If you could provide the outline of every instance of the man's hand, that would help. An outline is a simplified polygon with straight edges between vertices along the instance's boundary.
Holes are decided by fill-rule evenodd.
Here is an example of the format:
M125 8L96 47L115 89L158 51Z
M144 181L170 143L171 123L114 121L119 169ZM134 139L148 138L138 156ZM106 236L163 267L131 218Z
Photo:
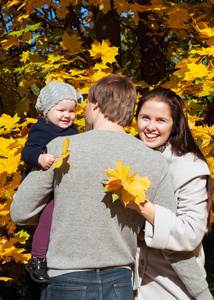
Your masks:
M40 154L38 161L39 164L41 165L43 169L47 169L50 168L50 167L53 163L55 159L56 158L52 155L44 153L45 154Z

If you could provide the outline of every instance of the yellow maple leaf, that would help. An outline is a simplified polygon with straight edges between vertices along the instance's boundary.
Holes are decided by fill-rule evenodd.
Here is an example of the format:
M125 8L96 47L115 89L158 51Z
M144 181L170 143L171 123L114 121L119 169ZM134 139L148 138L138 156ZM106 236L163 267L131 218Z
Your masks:
M98 70L98 71L94 73L91 77L91 78L93 81L94 82L95 82L103 77L108 75L111 74L108 69L108 72L105 72L101 70ZM82 92L83 94L83 89Z
M62 165L64 159L70 154L70 150L68 150L68 145L69 147L70 142L68 138L68 135L67 137L63 144L62 151L61 155L60 156L54 164L53 167L53 169L58 168Z
M114 7L117 11L119 15L123 12L128 13L129 9L129 3L125 0L121 0L119 1L115 1L114 3Z
M120 198L126 207L128 203L132 201L139 205L147 200L146 197L145 192L151 184L150 179L149 181L148 176L140 178L137 172L129 176L130 172L129 166L125 166L123 169L123 165L121 161L117 160L116 166L116 170L110 169L106 169L106 174L109 178L109 180L105 181L105 185L104 190L112 193L112 198L113 202Z
M203 151L203 155L206 157L209 155L212 150L214 145L210 146L212 145L208 145L208 146L201 148L200 146L202 153Z
M10 0L12 1L7 1L6 6L8 8L9 8L14 5L17 5L23 1L19 0Z
M186 29L188 28L188 21L189 15L187 14L187 10L184 8L177 7L173 7L173 8L169 14L168 17L167 22L169 27L173 28Z
M29 18L29 14L23 14L17 17L17 21L20 22L21 20ZM26 5L24 2L19 8L18 10L22 8L22 7Z
M0 280L3 281L7 282L8 281L12 281L14 279L7 277L0 277Z
M4 204L0 204L0 215L3 216L7 216L9 214L10 210L10 205L7 200Z
M202 140L202 144L201 146L202 148L208 146L212 140L212 132L208 126L192 126L192 128L191 129L193 134L195 138L200 138Z
M24 163L21 160L21 153L18 154L13 156L9 156L8 159L4 159L3 162L6 168L5 171L7 171L8 174L11 174L16 172L19 166L20 165Z
M123 201L125 206L131 201L135 202L136 204L140 205L140 203L144 203L147 199L146 198L145 191L147 190L151 183L148 178L148 176L146 177L139 178L139 176L136 176L130 183L130 187L126 186L126 190L124 187L121 191L121 198Z
M208 74L208 70L207 67L202 64L198 64L200 65L193 63L189 63L191 64L187 64L187 68L188 70L189 71L185 72L185 75L184 80L188 80L187 81L196 79L197 78L201 78L207 75Z
M15 232L15 236L17 240L17 242L18 242L22 244L25 244L27 240L28 240L30 236L27 232L27 231L22 230L20 231L16 233Z
M214 28L208 27L206 23L205 22L201 22L200 21L199 26L193 18L194 23L195 21L195 27L193 24L193 26L199 33L203 38L210 38L214 36Z
M209 157L208 159L207 157L207 163L208 163L211 175L212 177L214 174L214 158L213 157Z
M7 172L4 172L0 174L0 198L3 198L4 196L5 191L4 190L4 186L7 180Z
M33 34L30 32L25 32L23 35L23 42L31 43L31 42L33 38Z
M17 171L14 175L13 173L13 177L12 181L10 181L6 186L5 184L5 188L12 190L15 190L20 184L20 182L22 177Z
M36 3L33 1L26 1L26 11L29 15L33 13L36 8L38 8L38 9L42 7L42 6L46 4L49 5L50 1L49 2L48 4L47 0L37 0Z
M211 46L206 48L204 47L198 48L191 50L190 54L191 53L193 54L204 55L202 56L206 55L209 55L214 56L214 47L213 45Z
M60 3L52 2L52 6L55 10L56 8L56 14L57 18L60 18L65 19L66 15L70 14L69 13L69 11L67 7L70 3L66 3L69 1L65 0L63 1L58 2Z
M48 61L49 61L53 63L54 63L58 61L59 61L64 58L64 56L58 55L55 53L51 54L49 54L48 57ZM52 80L53 79L49 80L52 81Z
M96 70L103 70L107 69L107 68L106 64L102 61L100 62L98 64L98 62L95 64L93 69Z
M0 137L0 145L1 143L0 151L0 155L5 158L14 154L14 151L12 151L11 147L10 147L12 143L16 142L15 141L12 136L8 139L9 138ZM10 151L8 150L9 148L10 150Z
M24 97L23 99L16 104L16 111L20 116L23 113L25 113L29 111L30 107L31 104L32 106L32 102L29 98L28 100L28 97Z
M22 79L19 84L18 89L18 91L21 96L21 98L22 98L27 95L28 95L28 88L32 86L36 83L36 80L34 79L30 80ZM29 59L31 60L32 56L30 53Z
M82 43L82 42L78 37L76 34L69 35L68 33L64 32L64 33L62 37L62 42L60 42L60 44L62 47L62 48L66 50L67 49L71 50L78 49L81 47Z
M2 43L2 47L6 50L7 50L13 46L13 45L16 46L20 43L19 42L18 38L14 36L7 40L3 40Z
M121 161L117 160L116 165L116 170L111 169L107 169L106 171L106 175L110 178L106 183L105 190L115 191L121 187L123 182L123 186L124 185L127 183L125 182L130 183L130 177L128 176L130 172L129 167L130 166L126 166L124 170L123 168L123 165ZM131 180L133 176L132 174L131 178ZM134 176L136 174L135 172Z
M42 57L38 54L34 52L35 53L30 53L29 57L29 61L33 63L41 63L45 62L44 58Z
M104 13L102 14L107 14L109 10L110 12L111 8L111 2L108 0L101 0L99 6L99 10L100 10Z
M93 49L89 50L91 56L98 60L100 57L104 64L108 63L112 63L116 61L115 56L118 55L118 47L111 47L110 45L109 39L101 41L101 45L98 41L96 41L92 44L92 48Z
M15 117L12 117L6 114L2 114L2 116L0 118L0 127L4 127L8 129L13 129L11 128L17 127L17 123L20 119L20 117L18 117L16 113L14 116Z
M26 63L29 57L30 53L30 51L23 51L21 55L21 59L20 60L21 62Z
M24 257L22 253L27 250L23 248L17 248L14 246L10 246L12 247L5 248L2 257L3 263L11 261L13 259L17 264L19 261L22 262L27 261L26 258L27 257Z

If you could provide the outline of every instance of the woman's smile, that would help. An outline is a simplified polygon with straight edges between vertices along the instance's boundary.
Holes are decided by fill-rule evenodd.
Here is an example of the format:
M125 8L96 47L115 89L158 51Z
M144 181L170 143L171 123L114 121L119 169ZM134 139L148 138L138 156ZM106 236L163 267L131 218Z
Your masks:
M137 121L139 137L146 145L151 148L155 148L160 146L167 142L169 138L172 131L173 125L173 120L171 114L170 108L167 104L156 99L150 99L143 104L139 113Z

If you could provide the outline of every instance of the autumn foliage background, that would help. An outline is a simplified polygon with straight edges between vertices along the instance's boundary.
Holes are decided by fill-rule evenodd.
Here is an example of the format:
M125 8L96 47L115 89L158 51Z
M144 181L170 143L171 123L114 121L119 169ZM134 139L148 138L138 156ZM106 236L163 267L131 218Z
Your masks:
M1 233L0 238L1 286L14 285L21 286L25 278L23 265L29 257L32 232L32 228L18 227L10 220L9 210L13 195L20 183L20 179L26 167L21 159L21 151L25 143L30 126L37 121L38 116L34 106L40 90L44 85L53 80L65 81L80 89L86 100L90 86L98 79L113 72L126 76L134 81L139 95L145 90L159 85L170 88L181 96L186 102L188 117L192 132L208 161L214 186L214 102L213 98L214 92L214 0L204 1L122 0L115 1L111 0L36 0L14 0L8 1L2 0L0 4L0 77L0 144L0 219ZM214 246L212 229L205 241L205 249L208 262L206 267L210 284L214 283ZM84 109L85 101L82 105L78 105L75 123L81 133L84 129ZM136 124L133 119L133 124L126 130L131 134L136 134Z

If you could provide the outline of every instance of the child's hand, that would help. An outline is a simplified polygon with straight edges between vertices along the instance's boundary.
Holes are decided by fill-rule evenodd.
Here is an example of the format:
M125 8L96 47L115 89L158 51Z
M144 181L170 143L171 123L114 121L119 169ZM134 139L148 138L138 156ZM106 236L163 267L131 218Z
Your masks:
M45 154L40 154L38 161L38 163L43 167L41 168L46 169L50 168L50 167L53 163L55 159L56 158L52 155L48 154L43 153Z

